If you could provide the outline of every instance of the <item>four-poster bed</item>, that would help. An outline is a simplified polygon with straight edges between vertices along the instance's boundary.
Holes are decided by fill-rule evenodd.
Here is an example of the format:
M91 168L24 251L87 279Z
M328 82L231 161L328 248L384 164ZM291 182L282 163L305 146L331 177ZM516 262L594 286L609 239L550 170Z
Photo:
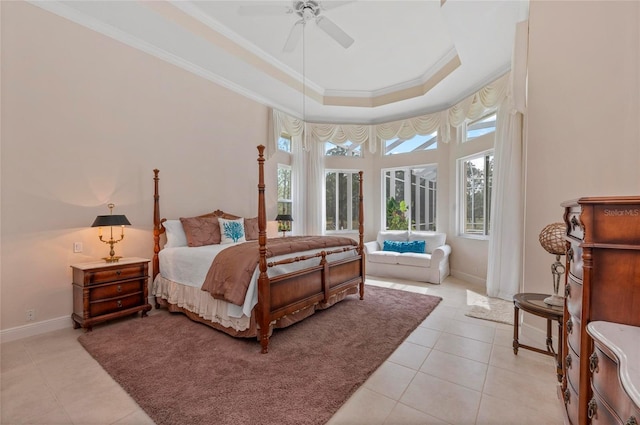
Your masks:
M177 220L160 219L158 179L159 170L154 170L154 217L153 294L156 298L156 307L163 305L171 311L184 313L190 318L234 336L257 337L261 344L262 354L268 351L269 338L274 328L283 328L312 315L316 310L327 308L351 294L358 294L361 300L364 296L364 244L362 171L360 174L359 207L359 241L336 236L292 237L267 239L264 169L264 145L258 147L258 207L256 240L242 243L214 244L194 247L169 242L170 236L174 242L173 228L179 228L178 232L186 231ZM228 220L238 220L237 216L218 210L199 217L200 221L220 226ZM222 268L237 258L245 258L245 264L231 269ZM165 232L168 242L161 249L160 236ZM245 219L245 228L249 239L248 223L256 219ZM238 275L246 275L240 285Z

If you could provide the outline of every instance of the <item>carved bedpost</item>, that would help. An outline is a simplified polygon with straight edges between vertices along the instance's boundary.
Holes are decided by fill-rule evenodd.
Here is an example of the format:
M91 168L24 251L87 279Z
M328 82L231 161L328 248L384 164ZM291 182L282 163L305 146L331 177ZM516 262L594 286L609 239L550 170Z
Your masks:
M265 146L259 145L257 148L259 153L258 160L259 175L258 192L258 220L259 236L258 240L259 246L259 270L260 272L258 280L258 303L257 318L260 329L260 341L263 354L268 352L270 317L270 287L267 272L266 249L266 215L265 194L264 171L264 152Z
M154 252L152 265L153 269L153 281L159 272L159 261L158 254L160 250L160 240L161 228L160 223L159 200L158 182L159 180L158 176L159 170L154 168L154 200L153 223Z
M363 171L359 171L359 177L360 181L359 190L359 245L358 249L361 256L362 282L360 282L359 289L360 299L362 300L364 296L365 265L364 235L364 216L363 175Z

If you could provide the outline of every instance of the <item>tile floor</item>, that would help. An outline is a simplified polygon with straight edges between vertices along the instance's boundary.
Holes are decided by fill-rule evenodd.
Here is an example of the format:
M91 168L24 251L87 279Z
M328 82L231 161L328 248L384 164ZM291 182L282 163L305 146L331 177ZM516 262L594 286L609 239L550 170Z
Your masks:
M451 277L441 285L417 284L406 281L390 281L370 277L367 283L441 296L443 301L394 353L341 408L330 421L329 425L383 424L528 425L559 425L563 424L560 404L556 396L555 362L551 357L521 349L516 357L511 349L512 326L467 317L468 300L483 294L483 289ZM2 344L0 363L0 423L4 425L15 424L67 424L82 425L95 424L143 425L154 423L78 343L77 338L81 331L70 328ZM544 341L524 341L529 344L543 347ZM155 310L151 314L166 314Z

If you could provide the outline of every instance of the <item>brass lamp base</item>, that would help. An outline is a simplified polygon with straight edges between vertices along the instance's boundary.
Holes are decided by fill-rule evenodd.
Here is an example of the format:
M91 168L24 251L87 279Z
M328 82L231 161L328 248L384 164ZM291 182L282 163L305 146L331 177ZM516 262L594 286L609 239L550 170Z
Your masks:
M120 258L123 258L120 256L112 256L110 257L105 257L101 258L106 261L105 262L109 263L113 263L118 262Z
M560 307L564 305L564 297L562 297L556 294L554 294L544 299L544 303L552 306L556 306Z

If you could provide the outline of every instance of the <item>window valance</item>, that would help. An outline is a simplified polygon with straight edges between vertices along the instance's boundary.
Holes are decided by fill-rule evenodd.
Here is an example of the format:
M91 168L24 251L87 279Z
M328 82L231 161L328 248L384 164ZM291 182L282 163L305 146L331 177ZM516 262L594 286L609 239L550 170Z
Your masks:
M274 109L272 113L272 138L269 142L268 156L277 149L277 141L282 133L288 134L294 142L300 143L307 152L312 141L322 143L329 141L338 145L342 145L348 141L358 145L368 142L369 151L374 154L377 150L378 140L389 140L397 138L409 139L417 135L426 135L438 130L439 136L438 140L447 144L450 140L450 127L459 128L467 119L474 120L481 117L487 110L495 109L506 96L509 82L509 72L472 95L446 110L411 118L373 125L304 123L304 121ZM306 132L310 137L303 137Z

